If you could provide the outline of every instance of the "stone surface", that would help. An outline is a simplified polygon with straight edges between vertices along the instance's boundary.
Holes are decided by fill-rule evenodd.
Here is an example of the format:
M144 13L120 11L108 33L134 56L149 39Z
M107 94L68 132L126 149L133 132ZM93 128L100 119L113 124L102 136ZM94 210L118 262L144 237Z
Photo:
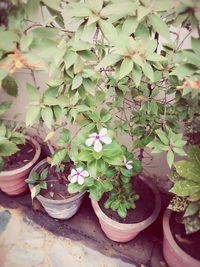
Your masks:
M73 260L73 266L88 267L124 267L135 266L139 267L143 266L148 267L160 267L154 262L164 262L161 249L162 245L162 226L161 221L162 217L162 213L157 221L150 227L139 234L133 241L123 244L117 243L110 240L105 236L101 229L97 218L92 209L89 199L86 197L78 213L70 219L65 221L50 218L43 210L36 211L32 209L30 196L28 193L14 198L10 198L4 194L0 193L0 202L4 209L14 208L15 216L16 224L18 224L17 229L18 234L12 233L15 237L15 241L11 243L11 237L9 242L5 238L6 230L9 238L8 229L12 232L13 226L13 219L11 219L7 226L9 228L4 231L3 236L4 243L9 248L15 244L28 249L38 249L43 251L45 256L41 267L52 267L57 266L62 267L67 260L70 264ZM45 229L55 235L46 234ZM155 254L155 247L159 248ZM53 255L53 250L57 251ZM40 225L43 229L41 232ZM22 232L19 234L20 228ZM15 267L17 266L8 266Z
M15 246L10 250L6 259L6 262L5 267L37 267L41 265L42 267L42 262L44 261L44 257L45 255L43 251L25 247L21 247Z
M11 215L9 211L5 210L5 211L0 212L0 234L5 230L8 223L11 217Z

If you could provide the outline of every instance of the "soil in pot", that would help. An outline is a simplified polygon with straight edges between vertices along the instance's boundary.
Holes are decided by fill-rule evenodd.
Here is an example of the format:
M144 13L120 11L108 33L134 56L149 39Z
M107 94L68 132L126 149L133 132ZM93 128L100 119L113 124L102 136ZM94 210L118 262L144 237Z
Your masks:
M105 209L104 204L108 198L109 194L110 193L105 193L99 202L99 204L103 212L110 218L120 223L124 223L128 224L137 223L142 221L148 218L152 213L155 207L155 198L152 190L140 179L136 177L134 177L132 181L132 186L135 191L140 197L135 203L137 208L128 210L128 216L124 219L122 218L115 212L110 209Z
M3 171L11 171L22 167L30 162L34 157L36 150L35 152L35 147L30 144L32 143L26 142L27 143L18 145L19 151L18 151L14 154L8 157L5 157L4 162Z
M173 236L180 248L192 257L200 261L200 255L199 251L200 245L200 231L197 232L192 234L186 234L184 224L180 223L181 218L181 214L176 214L178 213L173 212L171 217L170 220L170 228Z
M43 197L54 200L63 200L72 197L72 196L77 194L78 193L73 194L68 192L67 187L67 186L69 183L68 179L67 178L70 173L70 168L71 164L69 163L66 164L62 173L58 174L58 173L54 167L52 167L47 163L40 167L37 172L40 173L46 168L48 168L48 172L47 177L45 180L47 184L47 190L41 190L40 193Z

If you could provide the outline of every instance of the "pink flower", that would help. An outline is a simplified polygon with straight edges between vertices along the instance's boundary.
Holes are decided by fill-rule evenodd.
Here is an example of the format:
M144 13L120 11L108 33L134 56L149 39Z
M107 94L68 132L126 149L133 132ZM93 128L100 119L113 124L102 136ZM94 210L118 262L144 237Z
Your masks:
M107 129L106 128L102 128L99 133L94 133L90 134L88 139L86 140L85 144L88 146L92 146L94 143L94 149L96 152L100 152L102 150L102 146L101 142L106 143L104 144L109 144L113 141L112 140L110 137L106 136L107 132Z
M124 157L124 163L127 169L130 170L134 167L132 165L133 161L127 161L126 157Z
M89 173L85 170L82 169L84 168L76 168L78 169L73 169L72 168L71 173L68 178L69 178L69 179L71 183L76 183L77 181L79 185L82 185L84 183L85 179L85 177L88 177L89 175Z

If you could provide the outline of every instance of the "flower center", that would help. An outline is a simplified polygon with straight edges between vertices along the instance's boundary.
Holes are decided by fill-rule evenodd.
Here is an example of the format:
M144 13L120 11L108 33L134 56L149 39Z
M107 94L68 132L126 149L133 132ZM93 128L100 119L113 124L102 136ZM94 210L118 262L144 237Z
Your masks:
M81 175L79 174L81 173L77 171L77 176Z
M100 139L100 136L98 135L97 134L95 138L98 140Z

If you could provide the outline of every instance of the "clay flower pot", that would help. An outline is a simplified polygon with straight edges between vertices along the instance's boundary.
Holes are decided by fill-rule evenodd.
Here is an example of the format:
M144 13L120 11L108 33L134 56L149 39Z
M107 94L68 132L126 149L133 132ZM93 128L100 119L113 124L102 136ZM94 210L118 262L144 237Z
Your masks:
M77 193L77 194L64 200L55 200L47 198L39 194L36 197L43 207L48 214L50 216L57 219L68 219L72 217L78 210L83 200L83 198L86 192L80 192L82 193ZM30 174L31 177L33 171L37 171L43 165L47 162L45 158L44 160L40 161L32 170ZM30 189L34 186L29 184Z
M24 181L26 180L33 166L37 161L39 158L41 151L40 145L39 144L36 140L29 136L26 136L26 141L32 145L35 149L35 154L32 160L30 161L25 165L24 166L14 170L0 172L0 189L7 194L13 196L18 195L26 191L28 187L26 182Z
M166 261L170 267L199 267L200 265L200 261L197 260L192 257L181 249L174 239L170 227L170 220L172 212L171 210L167 209L166 210L163 217L163 230L164 234L163 249L163 254Z
M92 200L92 205L95 212L99 220L101 227L103 231L109 239L110 239L117 242L127 242L135 238L140 232L146 228L151 224L154 222L158 215L161 207L161 204L160 195L156 187L154 187L151 183L140 176L140 179L152 189L155 199L155 204L156 204L152 213L148 218L138 223L128 223L130 224L120 223L115 221L108 217L101 209L97 201Z

